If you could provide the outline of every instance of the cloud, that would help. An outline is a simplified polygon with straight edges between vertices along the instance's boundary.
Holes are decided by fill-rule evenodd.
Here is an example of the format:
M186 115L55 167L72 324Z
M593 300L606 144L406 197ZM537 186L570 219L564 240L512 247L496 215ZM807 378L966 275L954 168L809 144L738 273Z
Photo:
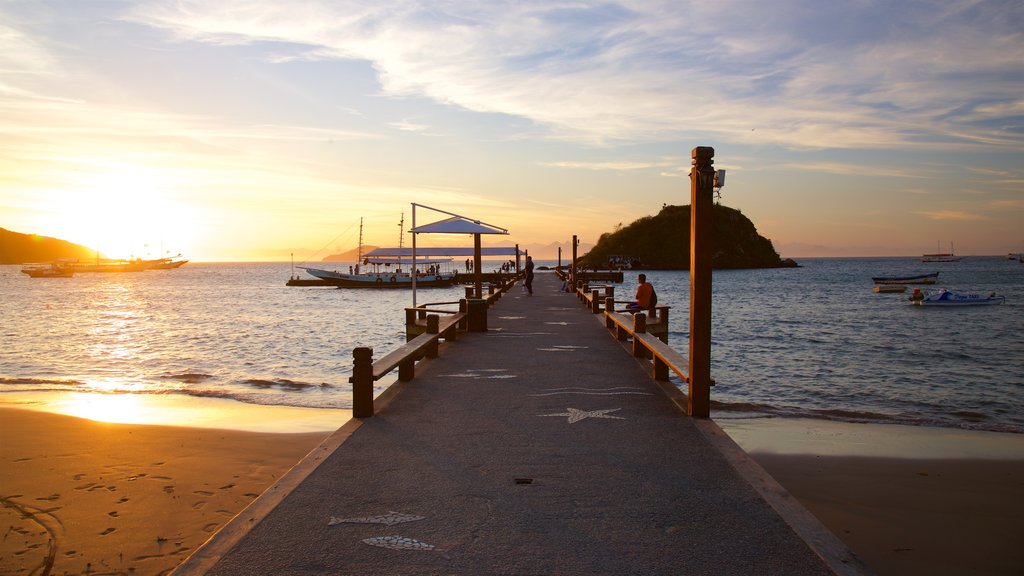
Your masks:
M1004 129L1019 124L1024 51L1019 32L1024 5L1004 1L906 2L895 4L879 0L824 5L808 0L760 4L726 0L714 3L651 0L626 3L526 2L278 2L181 0L143 2L126 16L130 21L170 31L178 39L218 45L266 45L268 58L347 59L371 62L386 96L423 97L463 109L525 118L546 129L549 137L598 145L639 141L711 138L795 148L923 148L951 144L1022 148L1022 131Z
M969 212L953 210L938 210L934 211L919 211L915 213L934 220L974 221L986 220L985 216Z
M572 161L558 161L554 162L544 162L540 165L552 167L598 171L632 171L664 166L671 165L670 163L639 162L619 161L600 161L594 162Z

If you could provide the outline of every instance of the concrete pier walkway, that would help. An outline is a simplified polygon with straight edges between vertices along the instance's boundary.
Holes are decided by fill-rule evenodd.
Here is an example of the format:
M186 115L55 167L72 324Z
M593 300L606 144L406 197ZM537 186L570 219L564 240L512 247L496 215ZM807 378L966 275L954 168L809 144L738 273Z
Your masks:
M538 273L532 297L516 287L489 310L487 333L470 333L444 347L439 358L421 363L413 380L386 392L375 416L346 425L174 572L180 574L243 575L371 574L384 575L425 574L498 575L866 574L860 562L745 456L711 421L687 418L673 399L572 295L559 291L560 282L551 274Z

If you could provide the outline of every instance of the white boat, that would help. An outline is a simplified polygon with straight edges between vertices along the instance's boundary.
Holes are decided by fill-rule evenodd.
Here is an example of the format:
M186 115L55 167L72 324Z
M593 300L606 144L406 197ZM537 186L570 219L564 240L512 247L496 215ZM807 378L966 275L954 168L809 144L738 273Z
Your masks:
M972 293L959 293L941 289L935 293L925 294L919 289L915 289L913 294L910 298L911 304L919 306L937 307L942 306L949 307L983 305L999 305L1005 301L1005 297L996 295L993 291L986 295Z
M454 284L456 275L451 269L452 258L438 259L410 258L394 257L363 257L362 230L361 218L356 264L349 267L348 273L341 271L298 266L309 274L339 288L411 288L413 284L413 272L416 273L416 286L425 288L432 287L446 287ZM401 251L404 221L404 214L399 225L400 229L399 242ZM447 269L442 272L442 265Z

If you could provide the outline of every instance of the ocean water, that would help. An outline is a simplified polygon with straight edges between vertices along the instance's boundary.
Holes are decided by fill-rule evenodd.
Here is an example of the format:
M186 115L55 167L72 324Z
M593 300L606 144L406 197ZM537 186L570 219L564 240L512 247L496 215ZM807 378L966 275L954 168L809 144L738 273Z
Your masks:
M806 259L798 269L715 271L713 294L713 418L777 415L1024 432L1024 265L999 257L967 257L959 263L924 264L913 258ZM126 274L82 274L70 279L29 279L15 266L0 266L0 392L71 391L101 394L146 393L228 398L254 404L327 408L350 408L351 349L371 345L378 357L404 343L404 308L412 304L409 290L370 291L287 287L288 263L190 263L180 269ZM870 276L919 274L940 271L938 288L1002 293L1008 300L1001 306L930 310L908 305L907 294L874 294ZM689 273L652 271L647 274L658 290L659 304L672 306L670 345L687 352ZM463 288L419 290L418 302L448 302L439 308L455 309ZM628 299L636 285L635 274L629 273L617 289L618 299Z

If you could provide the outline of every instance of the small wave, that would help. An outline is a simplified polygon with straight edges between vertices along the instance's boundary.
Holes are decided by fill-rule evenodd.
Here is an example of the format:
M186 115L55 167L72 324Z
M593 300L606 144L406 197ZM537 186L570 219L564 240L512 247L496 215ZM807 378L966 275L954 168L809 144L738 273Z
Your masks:
M80 386L84 384L82 381L71 379L57 379L35 378L18 378L0 377L0 385L38 385L45 386L49 385L60 386Z
M996 423L986 422L989 418L982 414L964 411L950 413L950 418L940 418L924 416L916 414L888 414L875 412L838 409L811 409L743 402L733 403L712 401L713 417L723 419L772 418L801 418L853 423L906 425L1020 434L1024 434L1024 426L1006 423Z
M243 381L243 384L263 389L276 388L286 390L302 390L314 388L329 388L331 385L327 383L316 384L304 382L299 382L287 379L275 379L271 380L257 379L248 379Z
M164 379L180 381L186 383L196 383L215 377L211 375L200 373L186 373L182 374L165 374L160 377Z

